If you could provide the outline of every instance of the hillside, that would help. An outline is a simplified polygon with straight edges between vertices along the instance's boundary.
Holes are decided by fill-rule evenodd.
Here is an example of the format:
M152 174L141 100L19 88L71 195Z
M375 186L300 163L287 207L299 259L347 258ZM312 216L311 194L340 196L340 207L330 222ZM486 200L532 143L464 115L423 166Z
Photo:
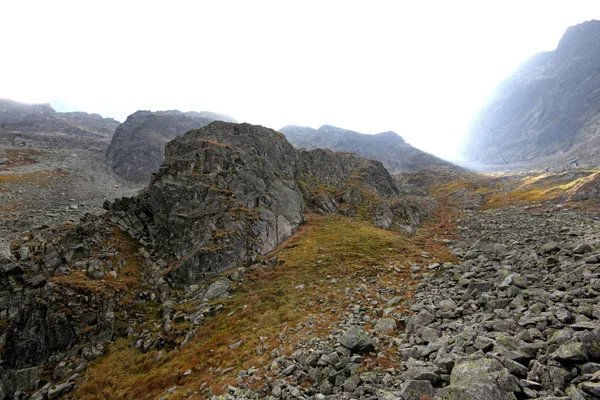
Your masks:
M111 118L104 118L98 114L90 114L83 112L57 112L48 104L25 104L6 99L0 99L0 144L7 145L59 149L67 149L71 148L86 149L96 151L104 151L108 145L119 122Z
M87 213L100 213L104 201L132 194L132 190L113 176L104 164L104 153L119 122L113 119L83 112L57 112L49 104L24 104L0 98L0 242L7 242L34 228L77 222Z
M459 167L415 148L404 141L404 139L394 132L386 132L373 135L363 134L327 125L324 125L317 130L309 127L293 126L286 126L279 130L295 147L308 149L327 148L336 151L341 151L354 153L370 159L381 161L392 174L403 172L409 172L427 169L436 169L461 170Z
M216 120L235 122L231 117L209 112L182 112L174 110L153 112L149 111L138 111L131 115L121 124L117 128L105 156L106 162L114 174L127 181L137 184L147 184L150 180L151 174L157 171L164 159L164 149L167 142L191 130L205 126Z
M256 125L213 122L168 142L164 162L146 189L135 196L105 203L105 215L87 215L80 223L31 230L0 250L0 400L30 397L36 399L305 399L502 400L510 398L573 398L587 400L597 398L600 337L600 304L599 171L510 175L411 175L401 190L422 193L403 196L383 164L349 153L296 149L278 132Z
M509 164L523 162L549 166L562 165L576 159L581 164L594 166L600 164L600 84L600 30L600 21L593 20L568 28L560 41L556 50L535 55L504 80L495 91L486 105L473 120L463 147L467 158L487 164Z

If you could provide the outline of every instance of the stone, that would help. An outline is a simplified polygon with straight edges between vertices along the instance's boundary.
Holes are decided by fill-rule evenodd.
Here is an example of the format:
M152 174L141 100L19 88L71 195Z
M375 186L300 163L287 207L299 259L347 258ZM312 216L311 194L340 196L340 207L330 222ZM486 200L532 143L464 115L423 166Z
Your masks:
M426 396L432 399L435 394L435 391L430 381L426 380L409 380L401 386L400 397L405 400L422 400Z
M577 342L571 342L563 344L554 352L549 356L557 361L566 362L570 362L587 361L588 358L587 351L583 343Z
M600 398L600 382L582 382L578 387L586 393L587 393L596 397L596 398Z
M585 244L578 245L578 246L574 248L573 252L576 254L584 254L592 251L593 250L591 246L589 244L585 243Z
M488 292L492 290L493 286L491 282L487 281L472 280L474 281L470 281L467 287L467 293L471 294L476 291L482 293Z
M505 400L515 393L521 392L521 388L516 377L512 376L498 361L491 359L481 358L474 360L464 361L456 365L452 371L450 385L443 390L449 400Z
M227 297L229 295L230 285L229 281L223 280L217 280L210 285L206 291L204 295L204 299L208 300L212 300L214 299Z
M397 327L396 320L392 318L380 318L377 322L374 327L374 330L379 333L392 332L396 331Z
M457 305L455 301L451 299L444 299L439 302L439 306L441 309L451 311L456 309Z
M420 329L420 328L429 324L435 320L435 316L428 311L424 309L417 314L411 317L406 327L406 331L409 333L414 333Z
M442 336L440 331L439 330L428 327L423 327L419 330L418 335L423 341L423 342L428 343L435 342Z
M13 262L16 260L10 249L9 245L5 243L0 243L0 265L4 264L8 264Z
M344 382L343 387L344 392L348 392L350 393L354 392L361 382L360 376L356 375L352 375Z
M368 335L366 331L360 326L351 326L343 333L340 339L340 344L349 349L355 353L363 354L375 351L376 346L372 339Z

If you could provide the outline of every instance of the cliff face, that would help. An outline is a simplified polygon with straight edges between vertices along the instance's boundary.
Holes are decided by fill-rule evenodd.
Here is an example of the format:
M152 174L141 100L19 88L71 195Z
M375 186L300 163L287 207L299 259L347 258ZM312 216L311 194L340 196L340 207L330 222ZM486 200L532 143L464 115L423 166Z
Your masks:
M98 114L90 114L83 112L69 112L65 113L57 112L48 104L25 104L5 99L0 99L0 111L1 143L11 145L48 148L63 148L67 149L76 148L104 151L108 145L119 122L111 118L104 118Z
M318 130L307 127L295 126L286 126L280 130L295 147L308 149L325 148L335 151L351 152L370 159L381 161L386 168L392 173L408 172L426 169L457 169L459 168L430 154L424 152L413 147L397 134L393 132L386 132L374 135L363 134L327 125L323 125Z
M556 50L535 55L507 78L497 89L488 103L474 119L464 145L465 155L470 159L490 163L509 163L534 160L547 156L558 156L568 153L568 157L580 157L596 163L600 155L590 151L590 147L597 147L600 141L600 37L600 21L589 21L567 29Z
M141 184L149 183L152 172L156 172L164 160L164 152L165 144L172 139L183 134L188 131L208 125L212 121L218 120L234 122L230 117L208 112L189 112L185 113L176 110L155 112L145 111L138 111L128 117L126 121L119 125L106 152L106 162L115 174L128 181Z

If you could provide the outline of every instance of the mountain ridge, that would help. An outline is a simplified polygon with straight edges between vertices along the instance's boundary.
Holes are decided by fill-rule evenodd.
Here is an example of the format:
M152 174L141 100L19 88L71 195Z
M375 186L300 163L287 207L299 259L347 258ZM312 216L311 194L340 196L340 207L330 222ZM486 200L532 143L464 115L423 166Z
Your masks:
M401 136L394 132L388 131L373 135L364 134L330 125L323 125L318 129L293 125L289 125L279 129L294 146L307 149L328 148L334 151L342 151L351 152L370 159L381 161L392 174L404 172L412 172L427 169L447 169L462 172L462 168L415 148L406 142Z

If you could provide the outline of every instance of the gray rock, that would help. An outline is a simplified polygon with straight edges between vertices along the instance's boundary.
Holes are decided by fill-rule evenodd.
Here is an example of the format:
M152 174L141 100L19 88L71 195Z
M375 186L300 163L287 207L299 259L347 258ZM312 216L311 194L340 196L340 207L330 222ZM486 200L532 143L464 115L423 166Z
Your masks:
M583 343L577 342L563 343L557 350L550 355L550 357L558 361L565 362L570 362L587 361L588 357L587 351Z
M516 378L512 375L496 360L482 358L476 360L468 361L464 361L456 365L452 371L451 376L451 384L443 390L449 400L505 400L509 398L514 398L514 393L521 392L521 388Z
M212 283L207 289L204 295L204 299L208 300L212 300L218 298L223 298L229 296L230 284L227 280L220 279Z
M435 321L435 316L428 311L424 309L417 314L411 317L406 327L406 331L409 333L416 333L420 328L429 324Z
M471 281L470 281L467 287L467 293L471 294L476 291L483 293L491 291L493 287L492 283L488 281L484 281L475 280Z
M590 245L586 243L587 244L582 244L577 246L573 251L576 254L584 254L592 251L593 250L591 246Z
M372 352L376 350L376 346L372 339L368 335L366 331L362 327L358 326L350 326L342 335L340 339L340 344L351 350L352 352L362 354Z
M582 382L578 387L586 393L587 393L596 397L596 398L600 398L600 382Z
M392 332L396 331L397 328L397 324L395 319L391 318L380 318L377 322L374 327L374 330L379 333L388 332Z
M15 258L10 249L9 245L5 243L0 243L0 265L3 264L7 264L11 263L15 261Z
M430 381L426 380L409 380L403 384L400 391L400 397L405 400L421 400L424 396L428 396L431 398L435 395L435 391Z

